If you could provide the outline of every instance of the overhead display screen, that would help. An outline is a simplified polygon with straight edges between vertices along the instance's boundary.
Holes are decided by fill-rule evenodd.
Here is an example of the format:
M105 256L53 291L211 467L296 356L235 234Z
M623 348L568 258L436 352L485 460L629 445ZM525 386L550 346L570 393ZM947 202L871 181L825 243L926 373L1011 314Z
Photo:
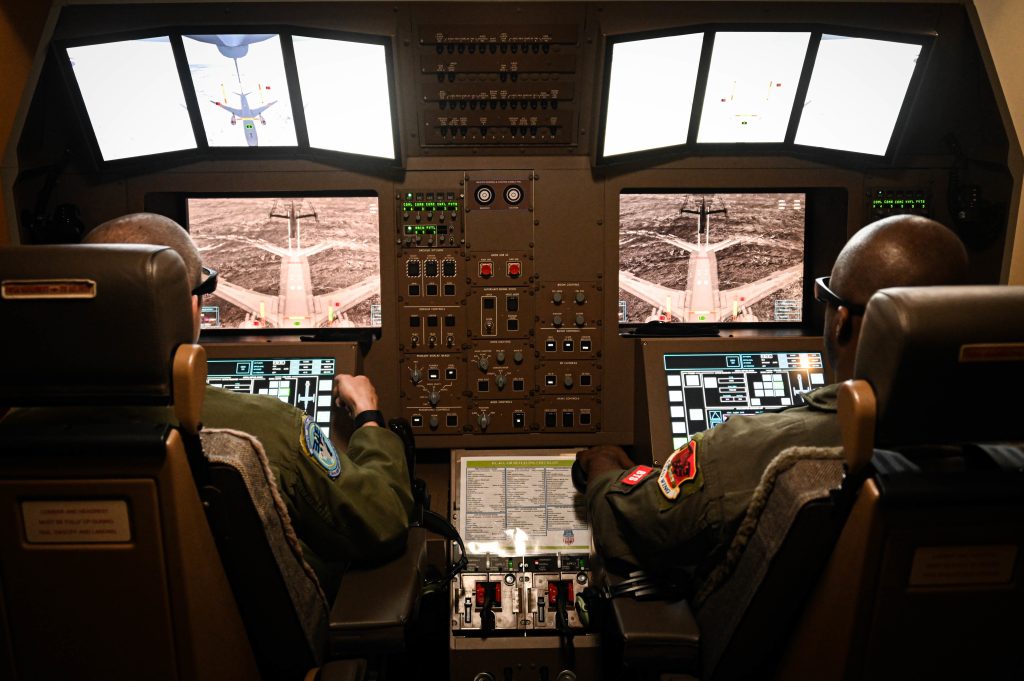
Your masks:
M108 161L168 152L195 149L197 145L169 38L159 37L105 43L67 48L67 54L103 160Z
M619 323L636 324L652 321L707 323L731 322L800 322L802 318L806 194L777 192L672 193L622 193L619 198Z
M883 156L887 151L923 47L917 44L825 34L821 39L795 139L795 144Z
M184 35L183 40L193 86L197 97L208 144L213 147L297 146L297 140L279 35L271 34L211 34L207 35Z
M393 159L395 155L392 102L387 69L387 54L383 45L296 35L292 38L304 114L311 147L328 150ZM358 105L353 105L352 93L358 93Z
M219 271L217 291L202 300L202 328L260 328L379 327L381 323L378 198L374 196L348 196L344 197L188 198L188 228L201 253L205 265Z
M809 32L718 32L715 37L697 137L697 143L782 143L785 138L810 37Z
M603 149L603 156L609 156L682 144L686 143L704 34L683 35L613 43L612 50Z

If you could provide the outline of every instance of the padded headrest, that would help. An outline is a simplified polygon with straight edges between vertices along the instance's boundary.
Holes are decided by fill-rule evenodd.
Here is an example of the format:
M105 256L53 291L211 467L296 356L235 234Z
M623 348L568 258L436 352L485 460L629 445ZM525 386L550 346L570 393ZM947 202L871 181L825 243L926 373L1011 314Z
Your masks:
M1024 436L1019 386L1024 385L1024 286L938 286L934 287L883 289L870 298L863 322L853 376L867 380L875 390L878 406L877 443L886 445L946 443L1007 440Z
M169 247L145 245L70 245L0 247L0 317L5 325L0 340L4 369L0 374L0 404L16 406L59 405L89 403L170 404L173 353L181 343L192 343L193 327L190 292L185 266L180 256Z

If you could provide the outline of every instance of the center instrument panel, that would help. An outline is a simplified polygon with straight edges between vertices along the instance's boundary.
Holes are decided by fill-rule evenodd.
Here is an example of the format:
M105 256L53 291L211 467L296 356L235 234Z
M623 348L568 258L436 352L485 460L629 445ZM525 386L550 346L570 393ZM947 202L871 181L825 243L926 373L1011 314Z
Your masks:
M597 281L565 280L539 274L535 267L537 244L533 171L468 173L456 183L402 186L395 198L398 249L398 344L401 381L401 410L416 434L434 435L597 432L601 423L601 405L597 397L602 381L600 321L602 313L602 289Z

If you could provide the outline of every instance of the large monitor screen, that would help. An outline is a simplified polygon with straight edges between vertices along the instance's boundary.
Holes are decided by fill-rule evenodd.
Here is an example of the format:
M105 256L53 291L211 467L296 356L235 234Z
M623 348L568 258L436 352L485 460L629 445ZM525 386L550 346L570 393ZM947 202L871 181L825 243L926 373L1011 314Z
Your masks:
M795 144L875 155L886 155L922 50L919 44L825 34L821 38L795 138Z
M213 147L296 146L297 141L280 37L275 34L205 34L183 36L183 42L208 144Z
M636 324L654 321L709 323L770 322L798 322L802 321L806 194L794 192L670 192L662 193L622 193L619 198L619 323Z
M704 35L699 33L613 43L611 53L602 155L606 157L686 143Z
M197 145L169 38L164 36L71 47L67 47L67 54L93 130L103 162L161 153L195 149Z
M336 369L336 360L332 357L265 357L261 358L212 358L208 360L207 375L208 384L239 393L271 396L298 408L314 419L327 435L330 431L333 379Z
M396 157L393 122L392 100L385 46L378 44L295 35L292 39L304 114L311 147L328 150L392 159ZM359 106L351 106L352 93L358 93Z
M373 328L381 326L379 231L378 200L376 196L188 198L188 229L199 248L205 265L219 271L217 291L202 301L203 328L296 328L345 327Z
M810 37L809 32L718 32L715 37L697 137L697 143L780 143L785 141L794 101Z

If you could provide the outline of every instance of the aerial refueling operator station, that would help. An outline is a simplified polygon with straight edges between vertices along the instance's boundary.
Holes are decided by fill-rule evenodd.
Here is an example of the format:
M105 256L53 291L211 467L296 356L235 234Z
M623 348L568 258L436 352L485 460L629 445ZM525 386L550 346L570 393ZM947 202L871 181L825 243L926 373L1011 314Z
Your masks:
M275 396L305 411L331 437L343 437L330 392L334 373L364 373L373 379L385 414L407 420L419 451L416 474L427 480L433 510L449 518L465 545L435 540L429 554L443 564L466 552L464 568L446 584L448 663L450 679L603 679L601 639L582 624L574 601L594 580L586 506L570 480L575 451L598 444L623 445L635 461L656 468L691 436L740 416L801 405L803 393L832 382L821 338L823 312L812 291L850 235L877 218L906 213L931 217L953 228L969 251L971 284L1002 284L1017 211L1009 149L1018 142L999 114L1004 105L968 9L956 3L708 2L613 2L450 2L58 3L51 14L2 167L11 244L75 243L93 226L122 214L145 211L167 215L186 228L220 282L200 307L210 383L230 390Z

